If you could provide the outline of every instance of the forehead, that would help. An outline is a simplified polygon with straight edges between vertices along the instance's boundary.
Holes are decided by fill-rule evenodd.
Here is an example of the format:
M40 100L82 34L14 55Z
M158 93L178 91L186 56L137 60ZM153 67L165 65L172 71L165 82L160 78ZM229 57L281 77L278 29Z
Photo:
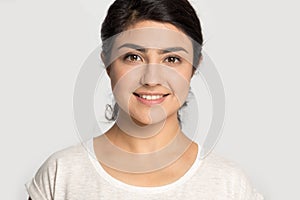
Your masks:
M168 23L163 23L151 21L143 21L130 26L126 30L119 34L116 38L114 47L120 46L126 43L130 43L147 48L163 49L173 47L182 47L190 51L192 50L192 43L189 37L183 33L183 32L173 25Z
M142 29L134 29L123 32L119 34L114 43L114 47L117 47L125 44L126 43L130 43L147 48L163 49L178 46L178 47L182 47L190 51L192 51L192 44L188 37L181 33L176 32L165 29L149 28L144 28Z
M155 49L159 50L174 49L184 49L186 52L181 52L186 59L192 60L193 52L193 46L192 39L190 38L175 26L171 24L167 23L163 23L151 21L143 21L130 26L126 30L119 34L115 36L111 41L113 42L111 59L113 60L118 57L128 52L129 50L135 48L129 48L127 46L134 47L132 46L141 47L144 49ZM124 46L128 48L121 48L119 48Z
M183 32L182 31L172 24L170 23L159 22L151 20L144 20L133 24L127 27L126 30L134 29L145 28L149 28L166 29L181 32Z

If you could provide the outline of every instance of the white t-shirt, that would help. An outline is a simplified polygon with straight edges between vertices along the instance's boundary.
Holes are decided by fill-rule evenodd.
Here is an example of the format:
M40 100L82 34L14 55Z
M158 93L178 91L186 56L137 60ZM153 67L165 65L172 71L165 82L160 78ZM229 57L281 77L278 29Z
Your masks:
M141 187L129 185L114 178L107 173L95 158L95 153L93 150L93 140L91 139L84 144L79 144L57 152L51 155L40 168L32 180L27 183L26 186L29 196L34 200L112 200L116 199L123 200L167 200L165 199L195 200L262 200L263 198L252 186L244 172L235 164L213 153L201 160L197 159L187 173L175 182L167 185L156 187Z

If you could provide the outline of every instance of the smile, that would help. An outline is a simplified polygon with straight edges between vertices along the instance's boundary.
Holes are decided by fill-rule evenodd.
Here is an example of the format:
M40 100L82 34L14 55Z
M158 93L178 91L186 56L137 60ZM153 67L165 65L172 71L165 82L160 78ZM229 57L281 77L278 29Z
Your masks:
M138 101L139 101L144 104L149 105L159 104L162 103L169 94L139 94L134 92L133 94L137 97Z

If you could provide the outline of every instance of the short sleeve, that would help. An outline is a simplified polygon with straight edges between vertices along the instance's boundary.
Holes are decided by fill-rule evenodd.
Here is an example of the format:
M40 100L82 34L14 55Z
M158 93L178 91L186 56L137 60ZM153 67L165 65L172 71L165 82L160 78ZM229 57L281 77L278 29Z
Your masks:
M30 181L25 184L28 194L31 198L33 200L53 200L54 193L55 189L55 185L56 173L57 165L56 160L53 155L47 159L39 169L35 175Z

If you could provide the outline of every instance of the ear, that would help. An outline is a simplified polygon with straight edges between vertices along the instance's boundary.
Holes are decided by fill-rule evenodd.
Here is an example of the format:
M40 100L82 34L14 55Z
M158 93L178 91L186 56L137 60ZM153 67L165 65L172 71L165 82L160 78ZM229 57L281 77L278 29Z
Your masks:
M110 66L106 66L106 58L103 52L103 50L100 55L101 59L105 66L106 70L107 73L110 78Z

